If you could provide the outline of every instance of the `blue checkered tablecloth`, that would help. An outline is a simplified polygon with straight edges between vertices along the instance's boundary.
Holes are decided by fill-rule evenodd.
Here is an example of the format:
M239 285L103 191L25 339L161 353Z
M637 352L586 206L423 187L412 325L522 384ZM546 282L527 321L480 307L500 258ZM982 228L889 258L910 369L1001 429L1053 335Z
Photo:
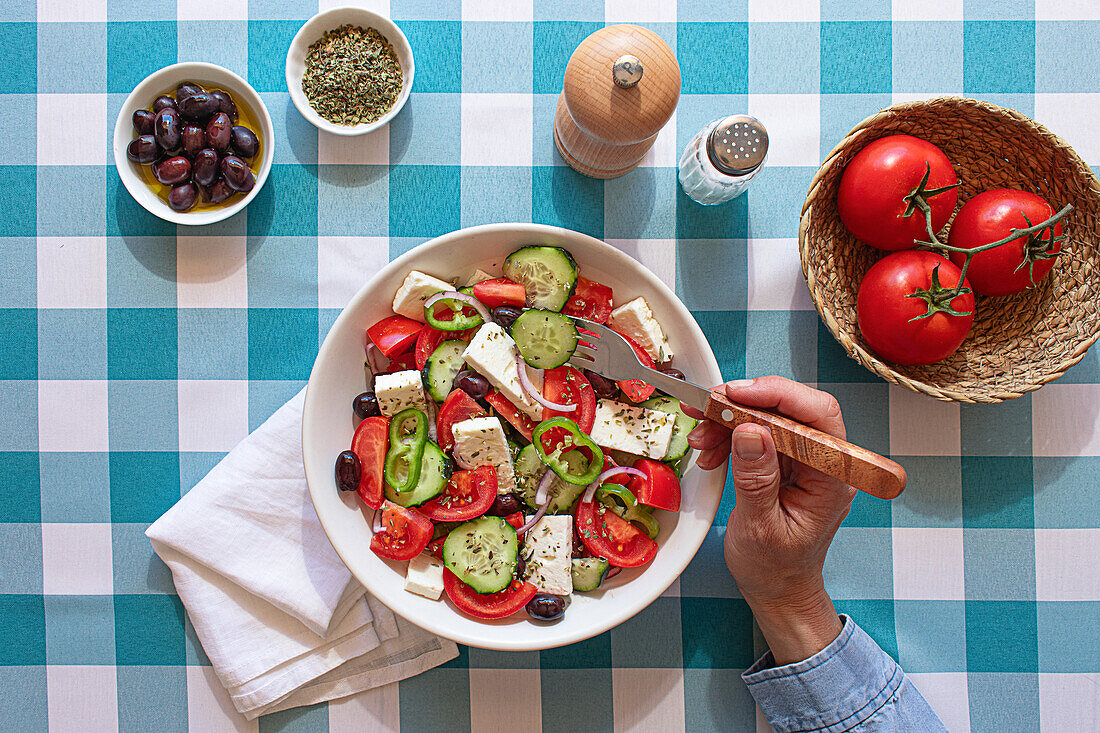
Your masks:
M795 240L799 208L818 162L856 121L890 103L958 92L1019 109L1063 135L1091 165L1100 164L1100 6L1095 0L866 0L411 0L371 2L395 18L414 46L418 69L412 98L386 131L346 140L319 133L298 115L286 91L282 67L290 39L318 3L251 0L2 0L0 18L0 731L766 730L739 676L762 644L722 562L721 545L732 489L695 561L666 594L636 618L592 640L539 654L467 650L444 668L351 698L246 722L232 711L143 532L235 444L304 385L321 339L350 295L384 262L433 236L486 221L533 221L565 226L600 237L636 257L674 287L706 331L727 378L776 373L817 384L841 398L852 439L901 461L912 483L893 505L860 494L829 555L825 579L834 599L900 662L952 731L1100 730L1100 353L1095 349L1060 381L1020 400L993 406L943 404L888 386L851 362L819 323L801 279ZM263 95L277 130L275 164L266 186L245 213L208 228L175 227L145 213L122 187L106 140L124 96L149 72L180 60L215 61L243 75ZM668 39L683 68L680 107L641 168L618 180L595 182L564 167L551 142L552 115L567 58L582 38L607 23L641 22ZM721 208L698 207L677 190L676 154L708 119L741 110L762 118L773 138L769 161L747 195Z

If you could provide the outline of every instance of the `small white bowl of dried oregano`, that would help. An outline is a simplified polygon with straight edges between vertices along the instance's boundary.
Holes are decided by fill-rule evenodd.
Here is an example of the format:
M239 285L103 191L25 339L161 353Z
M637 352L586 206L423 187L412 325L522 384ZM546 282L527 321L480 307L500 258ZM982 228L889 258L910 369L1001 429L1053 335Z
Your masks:
M287 54L285 74L288 91L296 107L305 118L321 130L339 135L360 135L382 128L398 113L407 100L413 83L414 67L412 49L405 35L390 19L363 8L343 7L320 12L305 23L292 40Z

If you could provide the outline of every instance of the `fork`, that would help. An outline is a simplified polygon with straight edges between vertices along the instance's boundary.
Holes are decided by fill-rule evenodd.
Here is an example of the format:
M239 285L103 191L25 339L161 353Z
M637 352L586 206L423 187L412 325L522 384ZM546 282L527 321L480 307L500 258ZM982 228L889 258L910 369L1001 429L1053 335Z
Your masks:
M905 469L894 461L825 432L772 412L733 403L724 395L643 365L629 342L608 327L574 316L575 325L585 330L571 360L587 369L615 381L639 379L703 412L707 419L730 428L749 422L769 427L778 452L878 498L893 499L904 489L907 479Z

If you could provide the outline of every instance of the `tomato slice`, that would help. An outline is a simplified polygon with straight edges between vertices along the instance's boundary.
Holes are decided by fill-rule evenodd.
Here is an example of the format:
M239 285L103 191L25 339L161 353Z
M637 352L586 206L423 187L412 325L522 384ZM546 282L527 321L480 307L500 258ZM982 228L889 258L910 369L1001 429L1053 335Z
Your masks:
M523 308L526 303L525 287L521 284L502 277L483 281L472 285L473 296L490 309L506 305Z
M442 341L451 339L468 340L478 328L461 331L445 331L436 329L425 323L419 332L414 350L415 368L422 370L428 359Z
M620 517L601 503L593 501L585 502L578 502L575 516L579 534L584 545L593 555L607 559L611 565L618 567L638 567L646 564L654 558L658 548L658 544L630 522Z
M681 500L681 489L679 480L672 468L661 462L646 458L640 458L632 466L646 474L646 479L632 477L628 487L640 504L669 511L679 511Z
M483 515L492 505L497 495L497 483L495 467L483 466L472 470L463 470L454 472L440 496L420 506L419 510L434 521L467 521Z
M389 419L383 416L375 416L364 419L358 426L353 437L351 448L359 459L361 466L361 476L357 492L364 503L374 509L381 508L383 499L383 474L385 458L388 447L388 435Z
M387 559L401 561L411 560L424 550L432 538L434 526L430 519L416 510L402 507L388 500L384 500L382 506L382 520L383 532L374 534L371 540L371 550L380 557Z
M522 609L536 593L537 589L533 584L516 579L504 590L496 593L480 594L464 583L448 569L444 569L444 587L448 597L460 611L476 618L485 619L497 619L509 616Z
M607 322L613 307L613 288L578 275L575 291L561 311L566 315L583 318L602 324Z
M425 551L429 553L429 555L438 560L443 562L443 548L447 535L444 535L431 540L428 544Z
M578 406L576 410L568 412L544 408L543 421L559 415L567 417L575 421L584 433L591 432L594 422L596 406L596 395L588 379L577 369L569 365L564 365L544 372L543 395L549 401L561 404L574 404Z
M412 349L416 342L423 324L404 316L395 314L379 321L367 329L367 335L379 350L387 357L391 359Z
M494 389L486 395L485 400L518 431L530 442L536 424L532 419L518 409L510 400Z
M652 386L640 379L633 379L618 382L620 388L627 397L634 402L639 402L648 399L656 389ZM655 363L646 351L629 336L619 333L632 347L643 365L655 369Z
M442 450L449 451L453 448L454 440L451 429L454 424L471 418L487 416L488 412L475 400L464 391L456 389L449 394L440 408L437 420L437 430L438 444Z
M390 363L383 369L381 373L391 373L408 370L415 369L415 353L411 350L391 358Z
M525 522L524 516L522 512L515 512L504 517L505 521L512 525L515 529L519 530Z

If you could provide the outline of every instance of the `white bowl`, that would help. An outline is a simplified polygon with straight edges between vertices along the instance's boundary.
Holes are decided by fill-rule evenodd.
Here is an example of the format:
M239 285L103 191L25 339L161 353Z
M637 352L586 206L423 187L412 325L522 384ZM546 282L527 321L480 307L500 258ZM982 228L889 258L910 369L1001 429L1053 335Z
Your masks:
M657 556L647 567L623 571L594 594L575 594L562 620L548 625L532 621L522 612L502 621L479 621L461 614L446 598L435 602L404 590L404 563L385 562L370 550L369 510L355 496L336 489L333 465L338 454L349 447L353 432L352 398L366 389L364 369L364 330L378 319L392 314L392 296L412 268L446 279L470 276L476 267L498 274L505 257L520 246L535 243L558 245L570 250L585 276L613 286L617 301L643 295L667 332L676 355L676 366L699 384L712 385L722 381L717 362L699 326L677 296L651 272L622 252L592 237L561 228L532 224L496 224L470 228L444 235L412 249L379 271L354 297L332 326L322 346L309 380L304 404L303 449L306 476L316 511L331 543L355 577L387 607L420 627L463 644L498 650L540 650L584 640L622 623L650 604L680 575L702 543L717 511L726 475L725 467L703 472L692 460L683 477L681 512L656 512L662 528Z
M247 206L262 188L270 171L275 143L274 127L267 109L257 92L242 78L224 67L202 62L184 62L165 67L148 76L132 91L123 104L116 121L113 137L113 149L116 166L122 182L137 202L155 216L174 223L188 225L206 225L228 218ZM178 212L174 210L150 188L139 172L141 166L127 159L126 149L135 136L131 117L136 110L144 108L151 109L154 99L161 94L174 90L177 84L186 80L193 81L208 89L222 89L230 93L238 107L246 107L250 117L259 124L260 129L255 131L261 138L261 158L254 188L244 196L236 196L229 200L229 205L211 210Z
M287 53L285 69L286 84L291 98L299 111L308 121L323 131L338 135L351 136L361 135L384 127L396 116L408 99L413 83L415 68L411 45L399 27L386 17L360 7L341 7L319 12L301 27L293 39ZM403 75L402 89L392 108L380 118L370 123L362 123L354 126L335 124L321 117L310 105L302 89L302 81L305 69L305 60L309 47L323 36L325 32L335 29L348 23L366 29L373 27L392 45L396 53Z

